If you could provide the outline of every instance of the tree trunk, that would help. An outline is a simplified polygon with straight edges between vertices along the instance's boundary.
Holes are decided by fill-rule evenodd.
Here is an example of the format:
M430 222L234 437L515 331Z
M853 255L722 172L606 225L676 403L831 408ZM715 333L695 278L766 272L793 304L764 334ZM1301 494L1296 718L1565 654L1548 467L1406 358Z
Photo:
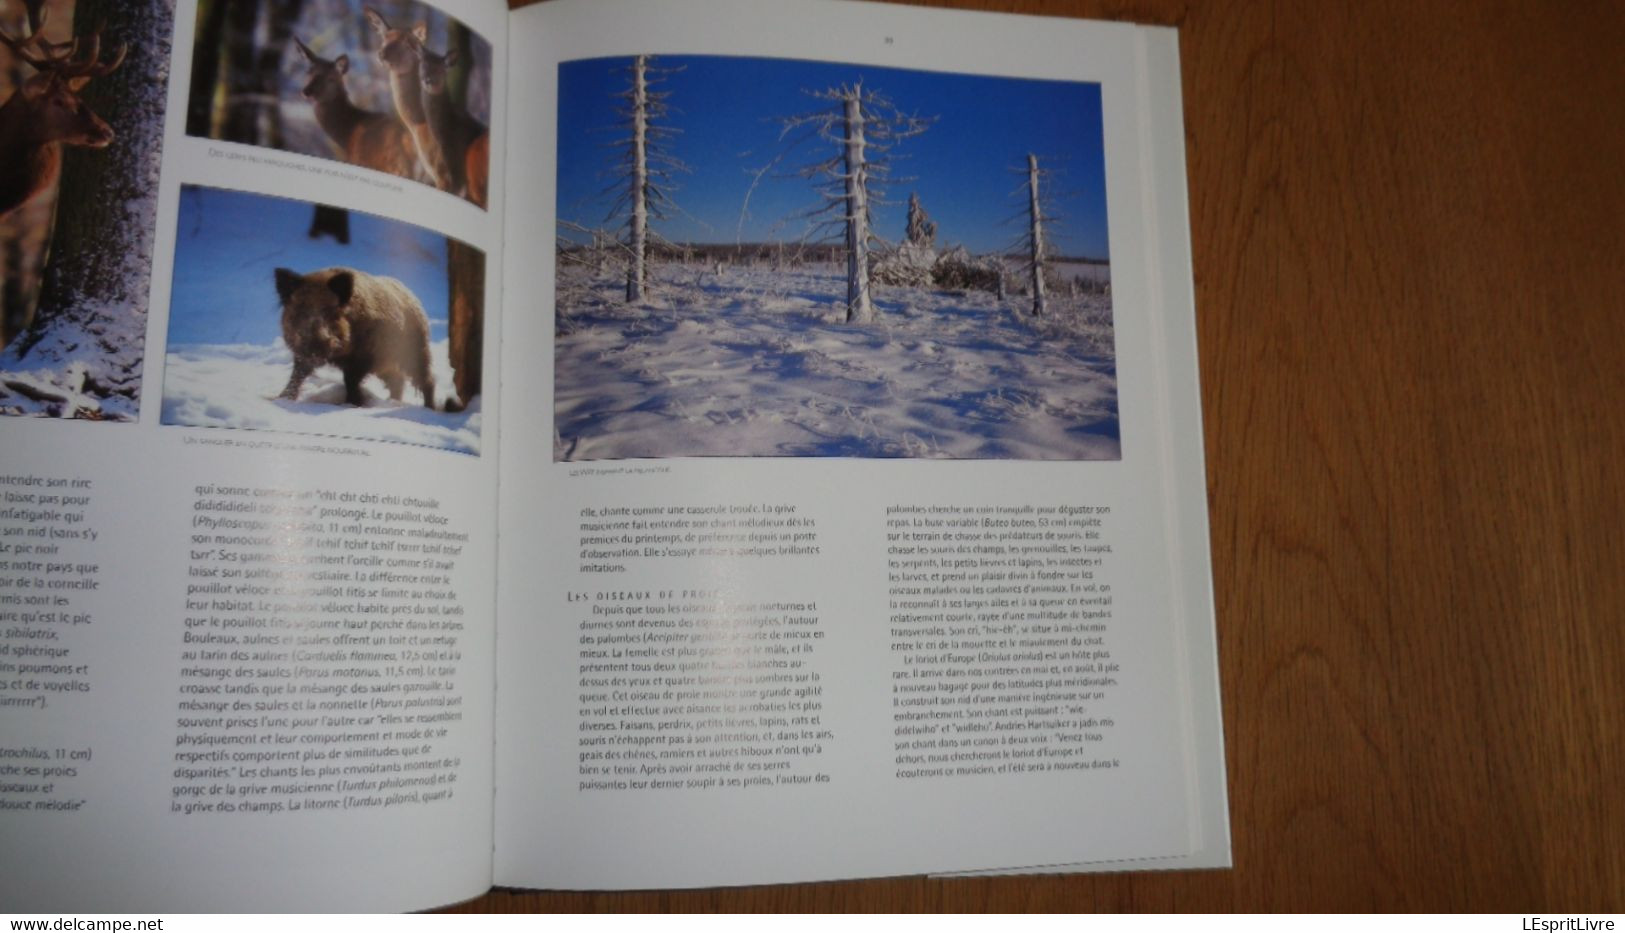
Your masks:
M1029 239L1033 298L1032 314L1042 315L1047 311L1043 276L1044 244L1042 227L1038 161L1036 155L1028 154L1030 229Z
M220 65L225 22L225 15L229 0L200 0L198 11L188 103L186 133L191 136L208 137L215 128L215 100L220 80Z
M645 285L645 270L648 215L647 195L649 182L647 157L648 93L646 74L647 56L635 57L633 68L632 111L632 127L631 208L629 227L630 262L625 300L630 303L641 301Z
M268 19L265 44L258 49L254 70L260 89L259 93L260 133L263 144L278 149L286 149L282 131L280 96L278 80L291 32L303 5L303 0L268 0Z
M349 210L328 205L318 204L314 206L312 222L307 233L308 239L318 239L323 236L332 236L340 245L348 245L351 241L349 218Z
M8 344L13 337L28 325L33 312L33 302L26 276L26 265L21 237L7 237L0 240L0 346Z
M59 189L58 212L35 321L17 348L18 357L35 350L57 360L83 360L92 366L87 393L106 398L117 395L133 403L139 394L172 29L173 6L165 2L128 3L123 0L79 0L76 11L76 35L102 23L104 46L128 43L129 53L121 68L90 81L79 97L113 127L114 141L104 150L66 147Z
M224 51L226 60L224 77L225 89L223 123L217 136L228 141L258 145L264 145L262 117L263 96L266 92L263 81L257 71L256 37L263 4L258 0L233 0L227 18Z
M474 113L469 94L474 63L472 33L464 24L454 19L448 19L448 51L453 50L457 51L457 63L449 69L446 77L447 91L452 101L456 103L467 113Z
M847 322L866 323L874 321L874 309L870 297L868 251L868 208L866 144L861 94L855 89L844 101L845 177L845 196L848 267Z
M461 407L466 408L481 391L483 346L483 307L485 295L485 256L480 251L457 240L448 238L448 269L451 303L448 331L448 353L454 373L454 383Z

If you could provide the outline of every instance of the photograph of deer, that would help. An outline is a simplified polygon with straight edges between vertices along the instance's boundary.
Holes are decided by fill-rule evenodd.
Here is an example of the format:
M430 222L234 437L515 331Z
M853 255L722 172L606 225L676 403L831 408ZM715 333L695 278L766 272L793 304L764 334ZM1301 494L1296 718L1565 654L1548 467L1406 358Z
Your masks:
M412 224L304 201L189 185L182 187L166 354L161 422L165 424L275 431L401 443L479 454L481 419L479 376L483 344L484 254L475 248Z
M132 4L103 0L0 0L0 297L0 414L133 422L138 416L172 10L167 3Z
M190 135L334 159L429 185L486 208L491 94L491 45L464 24L428 4L391 0L199 0L186 126Z
M808 61L701 56L634 56L569 62L560 66L555 344L555 459L574 460L711 456L1108 460L1121 458L1100 85L926 72Z

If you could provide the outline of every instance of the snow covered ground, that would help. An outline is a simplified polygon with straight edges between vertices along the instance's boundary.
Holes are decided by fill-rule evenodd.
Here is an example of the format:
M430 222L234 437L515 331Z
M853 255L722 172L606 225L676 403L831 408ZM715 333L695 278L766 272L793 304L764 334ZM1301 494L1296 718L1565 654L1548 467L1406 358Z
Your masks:
M0 414L79 418L113 421L134 421L138 417L146 309L86 302L47 331L37 344L22 353L23 339L15 340L0 353Z
M828 266L783 270L724 267L720 274L699 265L656 265L650 297L641 308L622 304L623 284L609 276L595 279L578 266L562 268L555 359L556 460L697 456L894 457L965 459L1118 459L1120 452L1110 298L1106 294L1051 298L1056 310L1042 320L1021 312L1028 300L1014 294L1002 305L990 293L875 287L877 325L844 324L844 277Z
M334 366L323 367L307 379L296 402L276 398L286 384L292 368L292 356L279 338L271 345L241 344L227 345L183 344L170 347L166 359L162 420L165 424L264 430L420 445L476 454L480 451L481 421L479 398L466 411L451 413L423 408L418 391L409 383L402 402L389 400L387 388L373 375L361 387L369 399L363 407L345 405L342 375ZM439 404L455 390L444 339L430 346Z

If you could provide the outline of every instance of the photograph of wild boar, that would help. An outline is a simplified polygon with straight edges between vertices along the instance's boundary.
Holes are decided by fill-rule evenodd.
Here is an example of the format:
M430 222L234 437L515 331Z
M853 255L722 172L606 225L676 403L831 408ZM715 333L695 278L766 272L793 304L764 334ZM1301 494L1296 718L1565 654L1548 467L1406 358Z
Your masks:
M479 250L424 228L355 211L291 199L189 185L181 190L171 306L169 314L161 420L164 424L261 430L401 443L479 454L481 432L481 376L485 256Z
M555 354L555 460L710 456L1069 460L1118 460L1121 450L1101 85L1090 82L1035 80L767 58L641 55L565 62L559 68Z
M487 204L492 55L490 43L462 23L428 4L395 0L199 0L186 126L189 135L329 158L408 179L452 193L484 208Z
M0 0L0 349L0 414L126 422L138 419L173 7L166 2L130 3L107 0Z

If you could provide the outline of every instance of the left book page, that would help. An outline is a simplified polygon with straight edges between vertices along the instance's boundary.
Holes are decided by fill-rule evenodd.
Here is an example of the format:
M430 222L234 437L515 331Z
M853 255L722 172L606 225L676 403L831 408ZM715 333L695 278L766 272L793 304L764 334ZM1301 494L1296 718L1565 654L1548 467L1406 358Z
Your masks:
M397 910L432 906L481 894L491 882L497 363L483 352L498 334L507 7L501 0L195 0L134 4L103 0L0 0L0 659L0 911Z

